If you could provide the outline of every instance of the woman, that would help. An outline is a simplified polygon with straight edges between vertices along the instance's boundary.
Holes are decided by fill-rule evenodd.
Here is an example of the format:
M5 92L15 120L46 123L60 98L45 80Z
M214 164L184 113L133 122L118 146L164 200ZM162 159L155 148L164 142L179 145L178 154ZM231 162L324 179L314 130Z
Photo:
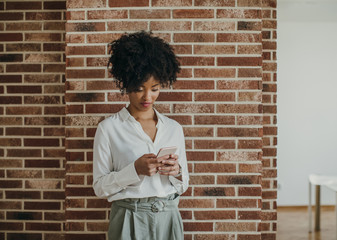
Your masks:
M109 240L126 240L130 239L163 240L183 239L182 219L178 210L179 195L187 190L189 180L186 157L184 137L182 127L175 121L166 117L152 107L158 97L161 87L170 86L176 81L176 75L180 69L179 63L170 46L160 38L152 36L152 34L142 31L131 34L126 34L111 43L111 55L108 66L111 66L111 72L122 94L127 93L129 97L129 105L101 122L98 126L94 141L93 172L93 186L96 196L106 198L112 203L108 234ZM157 154L162 147L177 147L176 153L157 157Z

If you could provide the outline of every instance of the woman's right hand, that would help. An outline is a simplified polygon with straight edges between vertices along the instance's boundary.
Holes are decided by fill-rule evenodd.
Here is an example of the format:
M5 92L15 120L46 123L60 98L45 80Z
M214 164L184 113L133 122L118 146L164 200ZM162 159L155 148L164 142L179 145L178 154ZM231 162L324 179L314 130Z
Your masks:
M144 154L144 155L137 159L134 164L137 174L140 175L152 176L157 173L158 169L158 167L162 165L158 160L155 154Z

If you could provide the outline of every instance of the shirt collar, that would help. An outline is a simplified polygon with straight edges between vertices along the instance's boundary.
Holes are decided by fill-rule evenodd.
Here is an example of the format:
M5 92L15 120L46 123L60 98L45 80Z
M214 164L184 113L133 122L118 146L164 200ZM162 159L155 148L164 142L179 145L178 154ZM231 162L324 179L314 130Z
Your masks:
M120 112L119 111L121 117L123 121L125 121L131 117L132 117L132 116L126 108L127 107L123 107ZM155 112L156 116L157 114L158 121L162 121L160 122L164 123L164 116L160 113L154 108L153 108Z

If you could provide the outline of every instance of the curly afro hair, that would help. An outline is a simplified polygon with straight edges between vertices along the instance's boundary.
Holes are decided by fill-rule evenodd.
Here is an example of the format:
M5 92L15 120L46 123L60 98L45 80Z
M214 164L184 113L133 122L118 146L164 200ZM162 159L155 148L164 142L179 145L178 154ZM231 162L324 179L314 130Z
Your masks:
M134 33L122 35L120 38L110 43L111 46L109 54L111 54L108 64L108 68L111 66L110 72L115 79L118 88L121 90L122 94L136 91L138 88L152 76L159 81L162 87L171 86L176 81L177 75L180 71L180 64L171 46L162 39L158 37L152 36L152 32L141 31Z

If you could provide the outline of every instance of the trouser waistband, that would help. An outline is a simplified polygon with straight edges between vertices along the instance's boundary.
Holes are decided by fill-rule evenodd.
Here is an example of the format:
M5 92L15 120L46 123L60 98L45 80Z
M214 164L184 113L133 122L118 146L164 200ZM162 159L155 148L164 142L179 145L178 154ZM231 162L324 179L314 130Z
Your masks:
M170 211L175 208L177 208L179 201L179 195L175 194L172 194L167 197L163 198L155 197L146 198L130 199L131 198L127 199L118 200L112 203L120 207L126 208L132 211L137 212L137 211L144 212L155 212L153 213L161 212Z

